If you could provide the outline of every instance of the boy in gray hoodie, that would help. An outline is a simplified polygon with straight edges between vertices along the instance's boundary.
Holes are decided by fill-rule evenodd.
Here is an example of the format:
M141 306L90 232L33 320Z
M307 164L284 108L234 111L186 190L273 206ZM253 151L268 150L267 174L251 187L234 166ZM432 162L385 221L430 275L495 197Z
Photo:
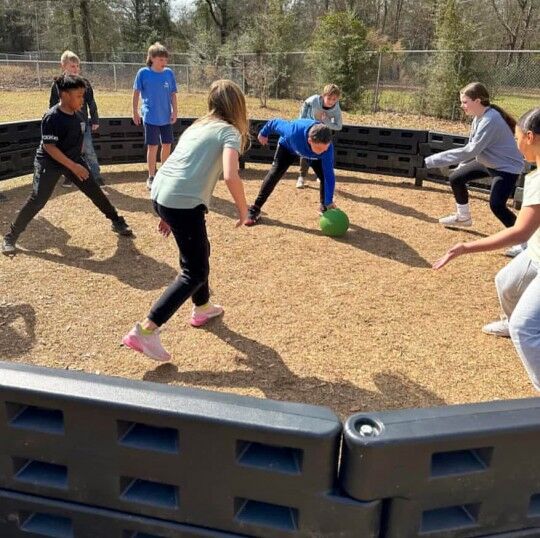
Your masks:
M312 119L322 123L334 131L338 131L342 129L342 118L339 100L341 93L340 88L334 84L327 84L323 89L322 95L316 94L306 99L301 108L299 118L306 119ZM305 180L310 164L310 160L305 158L300 158L300 173L297 180L296 188L304 188L305 184Z

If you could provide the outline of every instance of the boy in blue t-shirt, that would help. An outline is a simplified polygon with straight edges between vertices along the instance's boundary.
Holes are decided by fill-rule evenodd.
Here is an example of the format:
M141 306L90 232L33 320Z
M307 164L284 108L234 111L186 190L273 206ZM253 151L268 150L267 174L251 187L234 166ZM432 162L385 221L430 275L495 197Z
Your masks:
M249 209L249 215L245 225L253 227L260 219L261 208L289 167L298 157L310 159L312 167L320 181L320 213L336 207L333 201L335 184L334 163L334 151L332 141L332 134L329 127L319 122L309 119L300 119L292 121L287 121L283 119L274 119L267 122L260 131L258 137L259 142L263 145L267 145L269 134L280 134L277 148L271 168L264 180L254 204Z
M147 147L147 158L148 170L147 189L151 189L153 179L155 175L158 148L161 141L161 163L163 164L170 154L173 140L173 132L172 125L177 121L177 86L173 71L166 67L169 55L167 49L157 42L148 48L147 67L139 69L135 79L133 89L133 120L136 125L141 125L141 115L144 126L145 140ZM142 100L140 115L138 109L140 95Z

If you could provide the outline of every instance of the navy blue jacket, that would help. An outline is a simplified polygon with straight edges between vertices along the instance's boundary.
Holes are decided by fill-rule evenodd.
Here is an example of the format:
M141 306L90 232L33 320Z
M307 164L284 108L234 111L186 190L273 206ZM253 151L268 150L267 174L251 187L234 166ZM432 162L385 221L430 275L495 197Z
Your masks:
M335 186L334 159L334 149L332 143L325 152L321 154L317 154L312 151L308 141L308 131L315 123L322 123L311 119L299 119L291 121L280 119L274 119L269 121L264 125L259 134L266 137L272 134L279 134L280 136L278 143L290 152L311 160L321 160L324 176L324 205L330 205L333 201Z

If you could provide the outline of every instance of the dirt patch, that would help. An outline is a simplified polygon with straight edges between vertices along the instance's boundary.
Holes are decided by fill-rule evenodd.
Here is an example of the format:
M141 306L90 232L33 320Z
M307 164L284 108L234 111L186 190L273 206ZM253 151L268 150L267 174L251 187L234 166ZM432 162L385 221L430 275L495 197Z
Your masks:
M213 299L226 307L225 317L200 330L188 326L189 305L184 305L168 324L162 340L173 356L172 364L160 365L120 346L120 337L142 318L178 270L177 252L172 242L158 236L144 181L143 165L104 167L110 198L132 226L138 236L132 241L114 236L107 222L77 190L57 187L54 197L19 240L24 251L14 258L0 258L0 355L2 359L180 385L187 385L263 397L328 405L343 417L355 411L450 404L531 396L535 395L510 341L481 334L481 325L498 317L499 310L492 278L507 261L499 251L460 258L439 273L431 270L429 264L454 243L493 233L500 228L483 195L474 193L471 201L475 222L472 231L450 231L440 226L436 219L453 208L448 188L431 184L415 189L412 180L342 172L338 173L336 201L349 215L352 225L345 238L336 240L322 236L318 227L316 182L301 192L294 189L295 170L286 176L265 207L267 214L259 227L236 230L234 209L223 183L218 184L208 223L212 245L211 280ZM29 192L30 176L0 183L7 200L0 204L1 225L3 232ZM249 165L243 174L249 201L253 200L267 166Z

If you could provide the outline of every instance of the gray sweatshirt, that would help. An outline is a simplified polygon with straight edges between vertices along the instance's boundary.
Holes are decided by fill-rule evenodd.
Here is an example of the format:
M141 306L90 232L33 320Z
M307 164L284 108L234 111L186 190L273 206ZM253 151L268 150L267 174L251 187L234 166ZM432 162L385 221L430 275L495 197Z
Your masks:
M524 160L517 147L513 134L501 114L493 108L488 108L482 116L473 118L468 144L462 148L448 150L425 158L425 164L426 168L444 167L473 160L474 159L488 168L519 175L524 169Z
M331 108L327 109L323 107L323 99L321 95L316 94L306 99L303 104L300 111L300 118L306 118L320 121L333 130L342 130L342 119L341 110L338 102ZM320 113L324 114L321 119Z

